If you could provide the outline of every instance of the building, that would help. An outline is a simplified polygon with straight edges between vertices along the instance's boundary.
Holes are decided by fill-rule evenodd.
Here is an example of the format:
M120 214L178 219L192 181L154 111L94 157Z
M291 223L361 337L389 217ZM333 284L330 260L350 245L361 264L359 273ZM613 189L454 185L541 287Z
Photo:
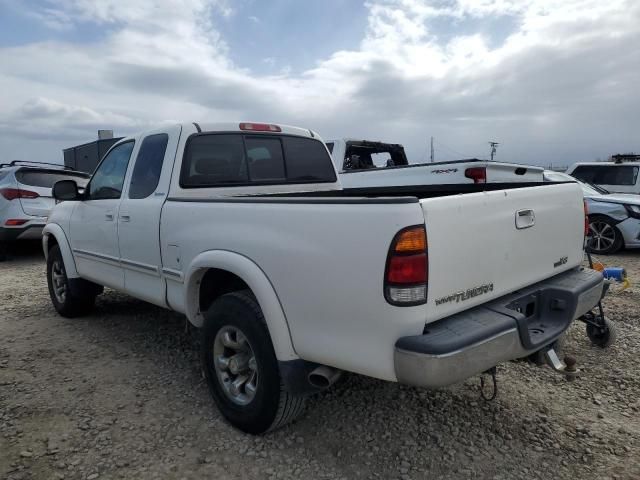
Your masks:
M98 139L91 142L68 148L63 150L64 160L64 165L83 172L92 173L109 148L123 137L113 137L113 130L98 130Z

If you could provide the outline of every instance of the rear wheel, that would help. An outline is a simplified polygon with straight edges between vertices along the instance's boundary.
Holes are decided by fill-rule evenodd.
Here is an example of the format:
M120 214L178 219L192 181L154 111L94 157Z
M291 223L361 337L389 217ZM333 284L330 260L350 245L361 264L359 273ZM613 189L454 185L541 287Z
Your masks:
M8 260L8 246L6 242L4 242L0 241L0 262L2 262Z
M271 339L261 310L252 294L248 290L226 294L217 299L206 312L201 345L201 355L206 378L212 395L222 415L234 426L247 433L260 434L281 427L297 418L303 412L305 397L293 395L284 389Z
M57 312L64 317L76 317L89 313L93 307L99 287L84 280L80 279L70 280L67 276L65 266L59 246L55 245L49 252L47 260L47 280L50 296L53 304Z
M617 252L623 245L622 235L615 225L615 223L610 217L599 215L595 215L589 218L589 224L590 236L588 242L588 247L591 252L597 254L611 254Z

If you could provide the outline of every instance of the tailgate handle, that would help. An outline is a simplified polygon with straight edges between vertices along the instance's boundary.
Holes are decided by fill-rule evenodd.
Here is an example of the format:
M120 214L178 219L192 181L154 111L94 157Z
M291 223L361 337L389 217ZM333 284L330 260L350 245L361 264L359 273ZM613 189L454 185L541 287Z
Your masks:
M533 209L525 209L521 210L518 210L515 215L515 225L517 229L524 229L532 227L535 223L535 215Z

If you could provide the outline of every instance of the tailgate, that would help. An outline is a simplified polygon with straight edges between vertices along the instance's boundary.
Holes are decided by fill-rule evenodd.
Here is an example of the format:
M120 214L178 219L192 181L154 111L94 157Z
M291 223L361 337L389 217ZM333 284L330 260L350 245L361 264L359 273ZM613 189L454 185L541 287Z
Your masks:
M428 321L433 321L475 306L563 272L579 265L583 259L584 217L582 192L578 184L562 184L467 194L420 200L425 219L428 242L429 270L428 299Z
M26 193L20 197L20 203L25 214L44 217L48 216L56 201L52 198L52 190L53 186L57 181L70 179L76 181L80 187L86 185L87 179L87 175L77 172L72 172L61 170L54 170L38 168L24 167L14 173L17 181L17 187Z
M40 187L30 185L26 185L18 183L18 189L29 192L34 192L38 194L38 196L34 198L20 197L20 203L25 214L29 215L47 217L55 204L55 201L52 197L52 188Z
M543 182L543 173L544 169L540 167L534 167L526 165L487 162L487 182L490 183L515 182Z

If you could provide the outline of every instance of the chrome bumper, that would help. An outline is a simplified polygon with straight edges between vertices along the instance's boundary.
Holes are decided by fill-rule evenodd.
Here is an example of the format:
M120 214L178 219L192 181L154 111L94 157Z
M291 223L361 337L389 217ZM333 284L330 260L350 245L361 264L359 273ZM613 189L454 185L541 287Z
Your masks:
M394 358L396 375L399 382L433 389L457 383L506 361L526 357L552 343L567 329L573 320L592 309L602 297L604 280L601 273L591 270L576 269L559 275L484 305L426 325L423 335L403 337L396 342Z

